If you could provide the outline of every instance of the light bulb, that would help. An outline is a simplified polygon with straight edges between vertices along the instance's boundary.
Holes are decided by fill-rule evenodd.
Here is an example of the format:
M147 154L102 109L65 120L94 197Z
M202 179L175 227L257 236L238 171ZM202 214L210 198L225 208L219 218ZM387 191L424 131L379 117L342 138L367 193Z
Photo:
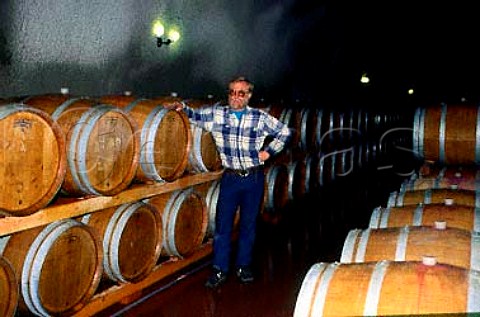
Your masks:
M173 30L169 31L169 33L168 38L173 42L175 42L179 40L180 38L180 34L179 32L175 30Z
M160 21L156 21L153 26L152 31L152 32L156 37L160 37L164 34L165 30L164 26L163 25Z

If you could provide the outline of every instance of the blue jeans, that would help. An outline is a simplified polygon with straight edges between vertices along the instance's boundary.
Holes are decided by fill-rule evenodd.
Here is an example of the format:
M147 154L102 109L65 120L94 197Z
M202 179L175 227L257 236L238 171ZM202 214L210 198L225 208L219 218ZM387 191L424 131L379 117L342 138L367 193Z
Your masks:
M224 272L229 272L230 257L232 241L232 233L236 211L240 208L238 247L235 262L235 268L250 266L252 259L252 255L256 232L257 217L263 200L265 176L263 169L259 169L244 177L231 173L225 173L222 175L217 203L215 230L213 244L213 266L218 269Z

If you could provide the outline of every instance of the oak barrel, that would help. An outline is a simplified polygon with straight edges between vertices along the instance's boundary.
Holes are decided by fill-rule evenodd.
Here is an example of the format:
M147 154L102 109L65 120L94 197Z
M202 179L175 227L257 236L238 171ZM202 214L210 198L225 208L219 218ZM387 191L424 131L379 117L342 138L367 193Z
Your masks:
M400 191L395 191L390 193L387 205L387 207L398 207L408 205L443 203L447 200L449 203L457 205L463 205L475 207L480 207L480 193L471 190L451 189L430 189L410 191L404 190L406 189L402 187Z
M350 147L354 141L356 142L362 138L362 134L366 132L366 120L363 116L364 113L360 111L359 112L346 109L332 109L325 108L317 110L316 131L315 130L317 148L323 152L329 152L341 148Z
M353 148L349 149L336 150L329 153L322 153L318 160L318 166L316 171L318 179L318 184L321 188L329 185L335 182L338 178L349 175L354 169L354 161Z
M288 175L288 199L292 202L302 198L305 196L307 190L306 185L306 163L305 158L299 158L287 163Z
M299 148L301 147L301 138L302 116L302 110L298 108L290 107L286 107L283 111L281 116L279 120L286 124L290 128L291 134L289 142L288 147Z
M199 184L195 186L195 191L201 195L205 202L208 213L208 222L206 234L206 237L213 237L215 231L216 223L216 214L217 204L220 188L220 180L212 180L212 181Z
M269 114L285 124L290 128L291 134L287 147L298 148L302 145L300 144L301 140L302 114L302 110L294 108L281 102L275 104L271 104L268 109Z
M39 316L70 315L82 309L95 293L101 278L103 250L99 237L95 231L81 222L71 219L56 221L44 226L22 231L0 238L0 253L12 264L19 284L20 293L19 310L25 313L29 312Z
M19 287L18 282L16 278L14 270L12 266L8 260L1 256L0 257L0 316L9 317L13 317L15 314L17 309L19 297Z
M269 105L265 107L263 107L263 110L268 112L271 115L278 119L282 118L282 114L285 110L286 112L287 106L283 101L279 101L281 102L267 104Z
M450 165L438 164L434 162L426 161L418 168L418 171L412 175L412 178L423 178L430 179L428 178L440 179L438 178L456 179L475 180L480 178L480 170L478 166L474 165Z
M376 229L368 228L363 230L357 229L352 229L348 233L343 246L340 262L345 263L356 263L385 260L400 261L421 261L424 255L434 256L440 263L453 265L469 269L480 270L480 233L456 228L449 228L447 222L438 222L433 226L410 226Z
M418 159L432 161L448 165L453 165L457 164L461 165L480 164L480 113L477 105L459 104L448 105L445 103L427 107L420 107L416 109L414 117L413 140L413 150Z
M445 221L450 228L457 228L466 230L480 232L480 209L472 206L458 205L435 204L423 204L398 207L376 207L372 212L369 223L369 228L381 228L411 226L432 226L437 221Z
M347 144L357 144L363 140L368 139L367 136L368 112L362 109L358 109L350 108L347 112L348 122L347 129L346 133L348 138L351 141Z
M327 153L320 152L313 155L316 155L314 162L315 164L312 169L312 177L315 181L315 187L318 188L324 187L332 183L335 178L335 171L337 156L336 158L335 152Z
M192 146L188 158L187 171L194 174L222 170L222 165L221 158L216 146L212 133L201 128L194 124L190 124L192 136ZM214 99L186 99L181 101L184 104L192 108L199 108L213 106L217 101ZM163 104L169 104L172 102L171 98L158 98Z
M302 283L296 302L293 317L320 316L387 316L400 315L407 316L423 314L476 313L480 312L480 272L446 264L436 263L430 259L426 262L420 261L391 261L387 260L361 263L317 263L310 267Z
M307 152L316 150L316 135L317 117L318 119L317 113L317 109L309 107L303 107L301 110L300 136L300 146L301 150Z
M402 183L402 189L409 190L438 189L442 188L447 189L456 189L473 190L475 191L480 189L480 169L476 168L460 166L429 167L426 163L420 169L418 173L413 174L410 178Z
M305 182L303 186L305 187L305 193L307 194L313 192L318 186L318 177L316 177L316 173L315 172L317 168L318 164L318 158L316 154L312 153L306 153L305 156L304 160L305 172Z
M187 170L193 174L214 171L219 171L222 167L220 156L211 133L191 123L192 139L192 147L188 159Z
M326 109L321 108L317 110L316 115L317 115L315 131L315 139L316 149L320 150L324 150L329 148L329 144L327 139L328 137L328 132L330 128L328 112Z
M121 108L131 115L141 129L140 136L141 151L140 152L140 163L137 169L135 178L140 181L149 181L151 180L159 182L165 181L170 182L180 178L184 173L188 163L188 159L192 144L192 136L188 119L184 112L171 109L169 110L162 105L161 100L148 99L122 95L110 95L99 97L100 103L110 104Z
M401 185L400 191L410 191L432 189L460 189L465 190L476 191L480 190L480 181L476 180L457 179L439 178L438 179L432 178L412 178L408 180L405 180Z
M132 283L140 281L147 277L151 273L155 266L160 255L163 240L162 225L162 219L158 210L150 204L140 201L129 203L88 214L82 217L81 221L97 231L103 242L103 267L104 277L119 283Z
M261 213L266 214L280 214L287 205L289 201L288 196L289 175L287 166L283 164L272 164L267 166L265 171L266 175L265 175L264 198L263 205L261 209Z
M117 194L127 188L133 180L139 162L140 146L140 139L136 122L123 109L109 105L99 104L88 98L77 98L59 94L32 96L23 102L49 113L52 117L62 128L66 136L67 170L62 187L62 192L72 196L95 195L103 195L108 196Z
M24 216L29 215L48 205L60 189L65 177L67 162L65 148L65 136L59 125L45 112L35 108L19 104L7 104L0 107L0 136L2 143L0 150L0 207L0 213L12 216Z
M163 240L162 255L176 256L182 258L194 251L202 244L207 232L208 220L208 214L205 201L198 192L196 192L192 186L187 188L176 190L175 191L154 196L146 201L156 207L159 212L162 216L163 230Z
M338 145L343 144L344 140L345 128L346 121L345 120L345 114L342 109L331 109L327 110L324 110L324 114L328 120L328 125L323 127L327 128L323 134L323 140L321 149L325 151L326 150L331 150L335 149Z
M205 201L208 214L208 223L206 235L207 238L211 238L214 236L216 225L217 203L220 191L220 179L210 181L195 186L194 190L200 194ZM240 220L240 213L238 208L236 215L234 219L234 230L235 232L238 228Z

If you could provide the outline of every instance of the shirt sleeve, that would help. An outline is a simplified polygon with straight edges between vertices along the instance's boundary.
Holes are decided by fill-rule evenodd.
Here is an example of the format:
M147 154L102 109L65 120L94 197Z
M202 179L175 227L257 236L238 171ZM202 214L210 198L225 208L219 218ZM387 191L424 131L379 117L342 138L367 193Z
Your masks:
M211 106L198 108L192 108L184 104L183 110L189 119L190 123L194 124L199 127L207 131L211 132L213 125L214 120L215 106Z
M267 132L272 138L271 142L268 143L264 149L266 151L272 156L276 155L284 149L287 145L291 138L292 132L286 124L279 120L275 117L266 113L265 114L265 123L267 130Z

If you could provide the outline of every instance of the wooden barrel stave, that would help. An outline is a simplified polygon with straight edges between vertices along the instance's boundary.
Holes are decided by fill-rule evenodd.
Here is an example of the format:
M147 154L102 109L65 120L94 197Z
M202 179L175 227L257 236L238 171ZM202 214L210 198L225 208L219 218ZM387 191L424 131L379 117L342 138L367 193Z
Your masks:
M1 158L0 167L2 171L0 179L0 207L1 213L11 216L24 216L29 215L48 205L59 191L64 181L67 169L67 161L65 143L65 136L59 125L54 121L48 113L35 108L19 104L9 104L0 107L0 136L3 141L0 150Z
M453 265L469 269L480 270L480 237L479 233L456 228L442 228L438 226L410 226L375 229L369 228L364 230L356 229L350 230L344 243L341 255L340 263L359 263L363 262L387 260L398 261L421 261L423 256L427 255L435 257L439 263Z
M448 227L453 228L457 228L476 232L480 231L480 210L474 206L454 205L450 206L443 204L431 204L423 205L413 205L398 207L378 207L374 209L370 218L369 228L381 228L411 226L432 226L437 221L445 221Z
M156 207L162 217L164 239L163 240L162 255L175 256L182 258L188 255L200 246L203 242L206 235L208 223L208 214L205 202L199 193L195 191L193 187L183 188L172 192L158 195L148 199L147 202Z
M157 209L151 205L141 201L125 204L85 215L81 219L82 222L96 230L103 241L103 277L112 281L120 283L133 283L138 282L144 279L151 273L155 266L160 255L162 245L163 233L162 219Z
M413 149L419 159L449 165L476 165L480 164L480 149L477 148L480 143L477 136L479 111L477 106L466 104L465 105L455 104L449 105L442 103L443 104L426 107L420 107L416 109L414 117L414 126L413 135L414 145Z
M283 164L272 164L267 166L265 172L264 201L261 209L261 213L266 214L280 214L287 205L289 201L288 198L288 178L289 178L287 166Z
M445 264L428 265L418 261L384 261L353 263L316 263L308 271L302 283L296 302L293 317L331 316L374 316L440 314L476 313L480 312L480 301L476 300L480 294L480 276L478 271Z
M126 96L122 95L114 96L109 95L99 98L100 102L117 106L125 110L135 121L141 129L140 138L141 149L140 154L140 162L135 176L136 180L143 182L150 181L155 181L160 182L165 181L170 182L180 178L183 174L187 166L189 153L192 145L192 138L189 121L185 113L173 110L168 110L163 107L163 101L159 99L136 98L132 96ZM173 142L175 146L170 146Z
M192 124L191 126L192 136L192 147L189 153L188 159L188 163L186 170L194 174L206 172L218 171L222 169L222 165L219 153L217 149L211 132L206 131Z
M0 255L0 316L8 317L12 317L16 314L19 298L19 285L15 273L14 269L8 260Z
M66 136L67 170L62 187L63 194L75 196L90 195L104 195L109 196L117 194L127 188L133 180L139 162L140 148L140 139L136 122L126 113L122 109L110 105L98 104L95 100L84 97L76 98L65 95L39 95L28 98L25 102L33 107L46 111L61 127Z
M0 244L3 251L2 255L12 264L18 281L20 290L19 311L24 313L29 312L39 316L62 315L70 315L80 310L85 306L94 294L101 280L103 254L102 245L96 232L82 223L71 219L54 221L48 225L15 233L11 235L0 238Z
M468 190L448 189L432 189L408 191L403 188L399 191L395 191L390 194L388 204L387 202L387 207L399 207L408 205L427 204L435 204L446 203L458 205L463 205L475 207L480 207L480 200L477 192Z

